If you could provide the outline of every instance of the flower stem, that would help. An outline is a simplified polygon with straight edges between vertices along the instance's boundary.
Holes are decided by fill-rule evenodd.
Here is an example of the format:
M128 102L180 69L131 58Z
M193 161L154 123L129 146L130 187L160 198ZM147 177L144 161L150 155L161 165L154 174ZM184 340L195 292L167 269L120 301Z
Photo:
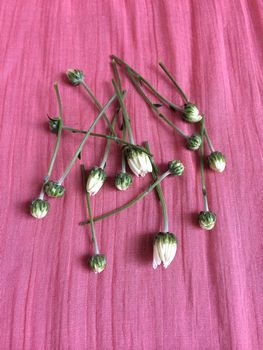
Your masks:
M129 139L130 143L134 145L135 144L133 135L131 127L130 122L127 111L124 104L122 93L119 89L114 79L112 79L112 83L114 87L116 95L117 95L120 105L122 112L123 117L125 122L129 137Z
M186 103L189 103L190 102L188 98L181 88L172 75L166 67L162 62L159 62L160 67L161 67L166 74L175 86L183 99L184 99Z
M132 200L124 205L120 207L106 213L100 216L93 218L94 222L100 220L118 213L123 210L128 208L144 197L149 193L165 178L169 175L170 175L170 171L169 170L164 173L153 183L147 187L147 189ZM89 220L87 221L80 222L80 225L90 224L90 220Z
M86 190L86 181L87 179L86 172L84 164L81 164L81 171L83 183L85 191L86 201L87 209L89 217L91 229L93 245L94 245L94 251L95 255L99 254L99 250L97 241L96 236L95 228L93 218L90 200L90 196L88 192Z
M143 82L152 92L155 96L156 96L162 101L168 105L171 109L180 111L180 112L184 113L184 109L168 100L157 91L150 83L137 72L125 62L116 56L114 55L110 56L119 64L122 65L126 66L125 67L130 69L132 73L139 82Z
M121 162L122 165L122 173L126 173L126 159L124 150L122 150L122 159L121 157L122 163Z
M134 148L144 152L145 153L149 156L151 157L152 156L145 148L138 145L134 145L122 139L115 136L108 135L97 133L92 133L91 131L90 136L105 138L108 139L115 141L118 144L123 144L128 146L132 146ZM82 130L65 126L65 128L63 125L63 129L70 131L71 131L74 133L81 133L86 134L87 132L86 130Z
M130 68L127 68L127 72L130 79L139 93L143 98L145 101L157 115L159 117L162 119L169 125L173 128L182 136L187 139L190 137L186 135L186 134L173 123L159 111L158 107L156 107L155 103L154 105L151 101L145 94L134 77L133 77L131 73Z
M108 101L104 107L102 109L91 125L84 137L70 163L66 169L64 173L60 179L58 180L58 184L62 184L63 181L70 171L76 160L81 152L83 147L87 140L92 130L95 126L99 120L104 114L105 110L109 107L116 97L115 93Z
M204 128L204 136L205 136L209 147L211 151L211 152L215 152L215 148L214 148L210 138L207 132L206 128Z
M164 198L163 193L161 186L161 184L158 184L155 188L156 191L159 198L162 210L163 218L163 232L169 232L169 223L167 209L166 203ZM153 159L154 158L151 158L151 162L153 167L152 176L155 182L157 180L159 172L159 170ZM145 147L150 153L150 150L148 142L145 143Z
M103 158L100 165L100 168L104 169L105 168L109 153L110 149L111 139L107 139L107 141L105 149ZM115 129L116 121L117 123L118 113L115 113L113 120L111 125L113 130Z
M88 93L89 94L91 98L94 102L100 112L102 110L102 106L96 97L88 86L84 80L83 81L82 79L81 84ZM106 114L104 112L103 117L104 119L108 125L112 134L116 136L116 135Z
M204 135L204 130L205 126L204 119L204 114L203 117L201 121L201 134L202 142L200 148L200 166L201 176L202 192L204 204L204 211L209 211L207 196L206 186L205 185L204 166L204 141L203 143Z
M62 114L62 106L61 99L57 83L56 84L55 82L54 87L56 94L59 107L59 114L58 123L59 123L57 135L55 148L51 159L47 175L45 176L44 180L45 184L49 179L51 175L58 152L61 139L61 135L63 127Z
M115 79L116 79L117 85L120 91L122 91L121 81L120 78L118 70L115 59L112 59L112 63Z

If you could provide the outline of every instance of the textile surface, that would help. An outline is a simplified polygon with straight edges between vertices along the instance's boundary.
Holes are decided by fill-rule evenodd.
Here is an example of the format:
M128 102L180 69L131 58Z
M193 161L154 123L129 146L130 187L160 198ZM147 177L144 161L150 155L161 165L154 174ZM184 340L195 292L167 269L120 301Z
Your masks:
M254 350L263 348L263 303L262 146L262 5L259 0L221 1L142 1L67 1L11 1L3 2L0 10L1 26L1 159L0 264L0 350L38 349L119 349L181 349L223 349ZM115 54L125 60L151 82L162 94L175 103L182 105L183 101L169 80L158 66L159 59L169 68L190 98L206 116L206 123L215 148L226 155L227 167L224 173L218 174L207 169L206 178L209 206L217 215L217 227L211 232L201 230L197 224L197 213L203 209L198 154L185 149L185 140L152 112L120 70L124 87L127 91L126 102L137 144L148 140L155 160L163 172L171 159L180 159L185 165L185 172L181 178L166 178L162 186L168 207L169 229L178 237L178 252L169 268L152 269L152 244L154 235L162 229L161 211L155 192L124 212L95 224L100 251L107 256L107 268L97 276L87 266L87 257L93 253L89 227L77 224L87 217L78 161L64 182L66 193L63 198L50 199L50 212L44 220L32 219L28 210L30 201L37 197L55 145L55 135L49 132L46 114L59 115L53 84L58 81L61 94L65 125L87 129L97 114L96 108L83 89L69 85L64 73L69 68L76 67L85 71L86 81L101 103L105 104L113 92L110 54ZM120 170L121 150L113 143L106 170L108 177L103 189L91 200L95 216L122 205L140 193L152 180L151 176L134 180L132 188L126 192L115 191L114 174ZM59 179L83 136L65 131L51 179ZM82 160L88 169L100 163L106 140L90 138L82 153ZM180 114L162 107L164 113L189 135L196 127L182 121ZM104 133L108 131L102 119L94 130Z

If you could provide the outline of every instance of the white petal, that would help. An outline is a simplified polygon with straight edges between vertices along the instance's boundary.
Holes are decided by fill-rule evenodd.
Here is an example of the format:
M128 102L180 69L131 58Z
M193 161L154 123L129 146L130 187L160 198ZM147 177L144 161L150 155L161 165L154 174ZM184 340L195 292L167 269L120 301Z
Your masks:
M138 177L139 176L141 172L140 171L133 160L134 159L129 158L131 159L128 159L128 164L133 173Z
M153 250L153 268L156 269L161 263L161 262L158 251L157 247L154 243Z

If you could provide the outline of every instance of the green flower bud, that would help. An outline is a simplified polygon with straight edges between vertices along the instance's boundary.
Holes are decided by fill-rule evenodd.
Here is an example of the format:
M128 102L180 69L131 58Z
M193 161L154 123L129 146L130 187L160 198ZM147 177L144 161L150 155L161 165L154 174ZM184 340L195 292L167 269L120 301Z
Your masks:
M129 173L123 172L121 173L116 175L115 180L115 184L116 188L122 191L125 190L129 189L128 188L132 183L132 177Z
M206 230L210 230L214 228L216 221L216 214L212 212L208 211L201 211L199 214L198 218L199 224L200 227Z
M65 190L64 186L61 185L53 181L49 181L45 184L44 189L45 193L50 197L60 197L64 195Z
M169 232L163 233L165 232L160 232L155 236L154 240L153 251L153 268L156 269L162 262L164 266L166 268L167 268L175 257L177 249L177 240L174 234Z
M188 103L184 105L184 111L185 111L183 115L183 119L188 122L192 123L199 122L202 118L202 117L199 113L199 111L197 107L193 104L192 103Z
M186 146L189 150L193 150L194 151L199 149L202 143L202 139L200 135L196 133L194 134L190 137L188 138Z
M104 255L100 254L95 254L97 255L92 256L89 262L91 269L96 273L100 273L105 269L106 265L106 257Z
M66 73L67 76L71 84L72 84L76 86L80 84L83 81L84 75L82 71L78 69L68 69Z
M106 179L106 174L104 170L102 168L98 167L94 167L89 173L88 179L87 180L86 189L88 193L92 196L96 194L99 191Z
M39 219L44 218L47 214L49 209L49 205L48 201L41 199L37 199L33 200L30 206L30 211L32 216Z
M173 176L181 176L183 174L184 170L184 165L178 160L174 160L170 162L169 161L168 168L168 169Z
M224 156L221 152L215 151L208 156L208 163L210 168L215 171L219 172L223 172L225 168L226 164L226 161Z
M60 122L60 120L58 119L49 118L49 127L52 132L56 134L58 133L59 126Z

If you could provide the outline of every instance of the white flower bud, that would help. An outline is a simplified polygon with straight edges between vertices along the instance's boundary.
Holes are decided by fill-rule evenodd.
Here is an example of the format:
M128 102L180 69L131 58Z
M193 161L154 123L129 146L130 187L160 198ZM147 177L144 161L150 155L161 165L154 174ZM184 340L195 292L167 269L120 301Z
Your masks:
M127 190L132 183L132 177L129 173L123 172L121 173L116 175L115 180L115 185L117 189L123 191Z
M137 177L140 176L144 177L147 173L152 172L152 165L149 156L144 152L137 149L131 147L127 147L125 150L125 154L127 158L127 161L129 166L132 171Z
M183 115L183 119L188 122L193 123L199 122L202 118L202 117L199 113L199 111L197 107L193 104L192 103L188 103L184 105L184 111L185 111Z
M91 269L96 273L100 273L105 269L106 265L106 257L102 254L97 254L93 256L92 256L89 262Z
M167 268L175 257L177 249L177 240L174 234L169 232L163 233L165 232L160 232L155 236L153 248L153 268L155 269L162 263L165 268Z
M105 181L106 177L106 173L105 172L102 168L98 167L94 167L90 172L87 181L86 189L88 193L92 196L94 196L100 189Z
M30 211L32 216L38 219L44 218L47 214L49 209L49 205L48 201L41 199L36 199L31 203L30 207Z
M226 161L224 156L221 152L215 151L208 156L208 163L210 168L215 171L219 172L223 172L226 166Z

